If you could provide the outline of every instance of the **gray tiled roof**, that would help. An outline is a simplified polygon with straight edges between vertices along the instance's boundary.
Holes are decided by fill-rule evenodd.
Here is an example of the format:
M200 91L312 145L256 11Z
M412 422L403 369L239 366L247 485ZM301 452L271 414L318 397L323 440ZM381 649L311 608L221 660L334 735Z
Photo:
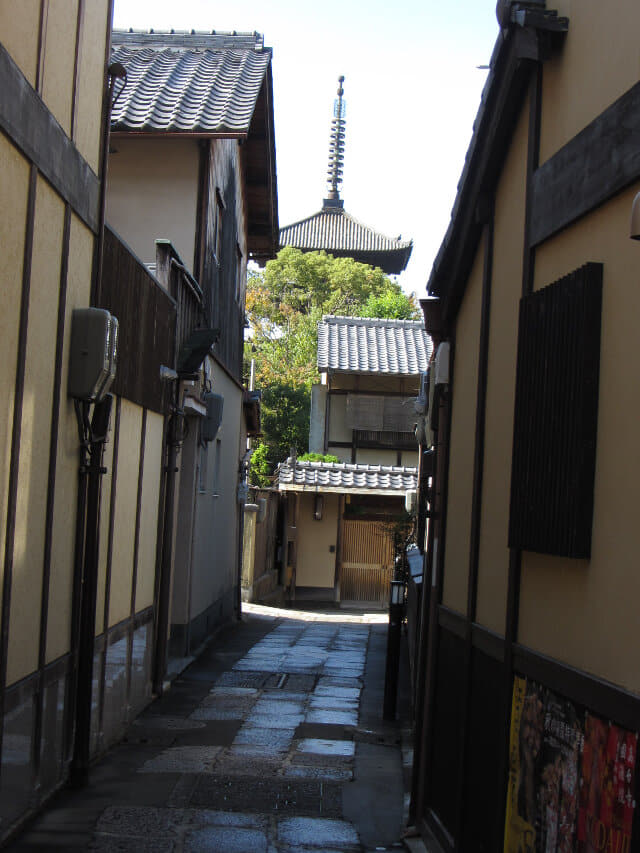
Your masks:
M285 491L330 491L344 493L404 494L407 490L415 490L417 486L417 469L413 467L402 467L360 464L296 461L295 466L289 460L279 465L277 472L279 489Z
M423 321L372 319L334 316L326 315L318 325L318 370L322 372L331 371L393 375L416 375L427 369L432 349L432 343L424 328Z
M226 133L244 135L248 132L258 96L271 60L271 50L264 47L261 36L256 33L249 34L113 31L111 61L123 63L127 72L127 83L112 111L112 127L113 131L184 132L211 134Z
M412 249L412 241L390 238L359 222L341 207L342 206L326 206L320 211L311 216L280 229L280 245L293 247L306 251L323 251L338 256L347 256L359 261L376 265L390 273L399 273L406 268Z

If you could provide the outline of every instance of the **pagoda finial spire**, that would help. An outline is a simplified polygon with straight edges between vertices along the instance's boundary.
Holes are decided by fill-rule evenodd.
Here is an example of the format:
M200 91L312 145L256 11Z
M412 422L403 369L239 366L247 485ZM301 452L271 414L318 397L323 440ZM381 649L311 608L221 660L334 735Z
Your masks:
M343 98L344 91L342 85L345 78L342 74L338 79L337 97L334 101L333 116L331 123L328 168L328 196L324 201L324 207L342 207L343 203L339 194L339 188L342 183L345 138L346 114L346 103Z

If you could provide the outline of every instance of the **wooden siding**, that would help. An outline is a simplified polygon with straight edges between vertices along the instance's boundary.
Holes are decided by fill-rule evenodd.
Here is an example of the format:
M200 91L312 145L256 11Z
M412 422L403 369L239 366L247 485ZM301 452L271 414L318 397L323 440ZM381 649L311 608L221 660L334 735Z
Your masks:
M244 282L246 278L246 249L244 211L239 172L241 165L236 142L232 140L216 140L210 145L204 248L203 275L200 283L204 294L205 307L210 327L221 329L221 336L215 347L216 356L236 380L241 382L244 333ZM236 300L236 289L239 279L242 283L240 298ZM216 221L219 214L222 218L220 232Z
M116 378L112 390L118 395L158 413L166 412L170 390L169 383L162 383L160 376L160 365L173 367L175 358L176 304L143 265L129 250L113 231L105 227L104 265L102 278L100 306L108 309L119 320L118 360Z

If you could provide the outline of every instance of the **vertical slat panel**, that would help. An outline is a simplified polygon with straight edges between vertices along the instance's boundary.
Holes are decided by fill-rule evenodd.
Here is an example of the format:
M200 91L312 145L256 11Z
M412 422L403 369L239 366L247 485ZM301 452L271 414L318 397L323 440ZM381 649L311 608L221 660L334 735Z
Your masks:
M589 264L546 288L523 298L520 308L509 541L510 547L585 559L590 554L597 423L601 304L602 300L602 264Z
M390 582L393 576L393 540L390 526L381 522L373 522L349 520L343 523L342 561L340 579L340 596L342 600L377 602L383 604L388 603Z
M161 414L166 410L168 387L160 379L160 365L172 366L174 362L174 341L177 306L148 271L108 227L105 231L105 243L100 307L107 308L119 320L119 337L117 373L113 388L114 393Z

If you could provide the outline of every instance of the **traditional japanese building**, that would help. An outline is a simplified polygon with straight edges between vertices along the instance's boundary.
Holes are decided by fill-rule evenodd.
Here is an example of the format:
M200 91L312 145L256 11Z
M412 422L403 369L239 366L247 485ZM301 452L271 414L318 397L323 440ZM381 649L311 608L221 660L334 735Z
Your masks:
M328 196L323 201L322 209L308 217L285 227L280 230L280 245L293 247L305 252L324 251L336 257L352 257L355 261L379 267L387 274L399 274L406 268L413 248L412 241L399 238L389 238L357 220L344 209L344 202L340 197L340 186L342 182L346 118L346 105L343 97L344 91L342 85L344 77L340 76L331 125L328 170Z

